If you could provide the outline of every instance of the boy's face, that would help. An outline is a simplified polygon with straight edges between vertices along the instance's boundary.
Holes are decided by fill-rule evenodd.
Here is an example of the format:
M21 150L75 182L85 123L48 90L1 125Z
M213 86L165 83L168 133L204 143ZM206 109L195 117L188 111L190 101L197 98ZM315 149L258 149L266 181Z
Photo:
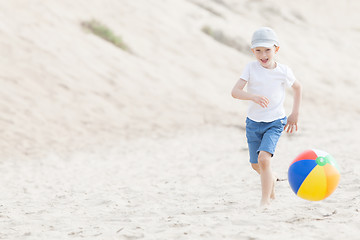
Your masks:
M280 48L275 46L273 47L268 48L266 47L257 47L253 49L252 50L256 58L264 68L272 69L276 67L275 58L274 58L279 49Z

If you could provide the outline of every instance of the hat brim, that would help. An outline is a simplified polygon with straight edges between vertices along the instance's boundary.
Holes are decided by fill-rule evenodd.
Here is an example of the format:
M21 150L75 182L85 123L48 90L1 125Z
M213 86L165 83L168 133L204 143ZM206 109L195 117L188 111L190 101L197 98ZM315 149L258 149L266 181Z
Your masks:
M275 42L260 42L252 44L251 49L258 47L263 47L270 48L277 45Z

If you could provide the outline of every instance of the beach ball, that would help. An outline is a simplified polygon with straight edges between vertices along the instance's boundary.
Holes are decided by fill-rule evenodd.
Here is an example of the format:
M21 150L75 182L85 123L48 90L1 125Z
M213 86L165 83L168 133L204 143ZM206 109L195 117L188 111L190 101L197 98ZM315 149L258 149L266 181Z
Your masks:
M304 199L312 201L319 201L326 198L332 194L338 185L340 178L339 168L334 158L325 151L311 149L313 150L307 150L298 155L290 165L288 172L288 180L292 189L296 195Z

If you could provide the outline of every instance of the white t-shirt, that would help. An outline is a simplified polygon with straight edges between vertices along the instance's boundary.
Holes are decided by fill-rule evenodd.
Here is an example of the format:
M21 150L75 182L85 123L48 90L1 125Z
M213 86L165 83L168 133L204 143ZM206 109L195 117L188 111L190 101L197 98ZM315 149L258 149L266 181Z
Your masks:
M247 81L247 91L250 93L267 97L269 101L268 108L263 108L259 105L251 101L248 111L248 117L252 120L258 122L271 122L286 116L283 105L285 98L285 88L292 86L296 79L291 69L285 65L277 63L275 69L268 69L263 67L258 61L248 63L240 77L240 78Z

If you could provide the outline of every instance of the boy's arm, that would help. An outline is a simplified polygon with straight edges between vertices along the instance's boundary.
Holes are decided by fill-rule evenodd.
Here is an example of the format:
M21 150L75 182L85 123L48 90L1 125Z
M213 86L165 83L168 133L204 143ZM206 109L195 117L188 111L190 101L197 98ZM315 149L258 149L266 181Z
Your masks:
M301 100L302 90L301 84L297 81L296 80L292 86L294 92L294 96L292 112L289 116L287 122L287 123L284 128L285 131L289 133L291 133L298 130L298 126L297 126L299 114Z
M247 83L248 82L240 78L233 88L232 93L231 93L234 98L242 100L250 100L258 104L262 107L265 108L268 106L269 102L269 101L266 97L262 96L255 95L244 91L244 88Z

